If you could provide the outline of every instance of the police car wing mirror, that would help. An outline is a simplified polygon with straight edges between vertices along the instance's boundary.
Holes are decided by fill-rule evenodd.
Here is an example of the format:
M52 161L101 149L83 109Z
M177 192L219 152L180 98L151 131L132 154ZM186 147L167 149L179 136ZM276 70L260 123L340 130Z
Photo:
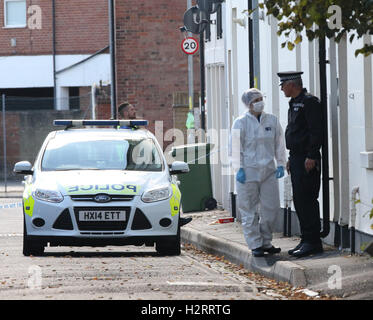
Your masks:
M32 166L30 162L28 161L20 161L15 164L14 169L13 171L18 174L27 174L25 175L33 174Z
M170 174L173 175L177 174L188 173L189 172L189 168L188 164L182 161L176 161L172 163L170 167Z

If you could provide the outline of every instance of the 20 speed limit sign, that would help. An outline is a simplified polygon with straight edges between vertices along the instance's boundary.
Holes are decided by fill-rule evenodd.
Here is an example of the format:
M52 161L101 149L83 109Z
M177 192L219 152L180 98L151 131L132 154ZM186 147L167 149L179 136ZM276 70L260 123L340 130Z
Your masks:
M198 41L195 38L191 37L187 37L182 41L182 45L181 45L183 52L187 54L192 55L198 51L199 47Z

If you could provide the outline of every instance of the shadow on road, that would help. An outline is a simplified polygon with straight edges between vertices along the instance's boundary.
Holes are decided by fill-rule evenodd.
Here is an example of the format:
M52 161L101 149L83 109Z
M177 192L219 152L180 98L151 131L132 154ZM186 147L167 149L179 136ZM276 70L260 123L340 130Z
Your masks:
M163 257L156 252L148 251L150 252L114 252L110 251L104 252L97 252L77 251L71 251L67 252L45 252L42 257L50 257L67 258L65 257L74 258L132 258L137 257L141 258L146 257Z

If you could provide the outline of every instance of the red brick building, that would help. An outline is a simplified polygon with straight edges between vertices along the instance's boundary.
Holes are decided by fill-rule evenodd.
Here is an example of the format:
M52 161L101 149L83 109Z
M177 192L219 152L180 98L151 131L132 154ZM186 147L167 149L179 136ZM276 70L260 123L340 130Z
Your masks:
M45 55L52 54L53 48L53 2L55 2L55 23L56 49L58 54L72 54L93 53L108 45L109 40L108 27L108 0L65 0L61 1L43 0L25 0L26 19L19 18L8 26L7 23L7 12L3 12L10 0L2 0L0 7L0 25L4 27L0 31L0 41L2 44L0 48L0 56L19 55ZM16 46L11 45L11 38L16 38ZM20 7L12 9L16 12L24 9ZM17 16L21 14L13 13Z
M124 0L116 2L116 28L117 72L117 89L118 103L126 99L137 107L139 114L150 121L150 130L154 129L154 120L164 120L164 132L173 127L176 121L173 108L173 97L176 92L188 92L188 75L187 56L181 51L181 42L185 35L178 30L183 24L183 15L187 8L187 0L159 0L155 1L137 0ZM195 91L199 91L199 61L197 56L194 61Z
M102 118L110 118L110 80L109 27L108 0L2 0L0 7L0 72L0 94L7 94L7 142L8 174L16 161L23 160L33 161L44 137L53 128L50 120L54 117L72 118L77 117L91 118L91 103L90 90L92 85L100 83L106 88L97 100L96 116ZM117 104L126 99L136 106L139 116L149 120L150 124L149 129L154 132L154 121L164 120L164 132L175 126L185 129L185 122L188 106L180 107L180 102L175 103L175 97L188 92L187 57L181 50L181 42L185 35L178 30L183 24L183 15L186 9L186 0L167 1L163 0L152 1L144 0L116 0L115 4L116 22ZM194 59L194 74L195 92L199 92L199 63L198 55ZM0 157L2 162L3 142L0 138ZM54 99L54 85L56 85L56 99ZM34 124L26 119L33 119Z

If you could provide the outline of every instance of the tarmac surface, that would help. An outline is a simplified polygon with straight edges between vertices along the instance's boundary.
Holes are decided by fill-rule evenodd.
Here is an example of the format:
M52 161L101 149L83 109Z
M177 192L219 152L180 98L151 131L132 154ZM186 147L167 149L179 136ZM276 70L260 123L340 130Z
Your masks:
M208 253L220 256L233 263L241 266L250 271L258 273L274 280L287 282L296 287L306 288L324 294L333 295L347 300L368 300L373 299L373 258L366 254L358 254L352 255L346 251L341 251L337 248L324 244L324 253L302 258L295 258L286 253L300 242L300 238L296 236L290 237L284 237L282 233L275 233L271 244L282 249L281 253L273 255L268 254L264 257L253 257L244 240L241 223L237 221L232 222L220 223L218 219L229 218L231 214L224 210L207 211L190 213L184 213L183 217L193 217L192 221L181 228L181 236L182 242L191 244L195 247ZM0 210L7 202L5 198L22 198L23 186L21 182L8 182L6 193L3 182L0 186Z

